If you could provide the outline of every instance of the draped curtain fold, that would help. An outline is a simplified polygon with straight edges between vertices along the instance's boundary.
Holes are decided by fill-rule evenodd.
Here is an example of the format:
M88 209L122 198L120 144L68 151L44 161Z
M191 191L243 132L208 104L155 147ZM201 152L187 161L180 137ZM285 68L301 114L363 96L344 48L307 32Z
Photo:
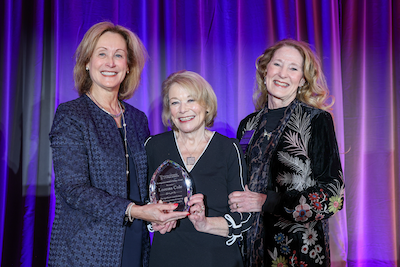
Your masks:
M309 42L320 58L331 93L335 98L333 109L337 138L340 147L346 185L345 208L330 220L331 257L333 266L399 266L400 246L399 168L400 122L399 112L400 102L400 2L387 0L356 0L352 1L330 0L253 0L198 0L194 1L122 0L107 1L99 0L4 0L0 5L2 19L0 38L0 102L0 238L1 266L45 266L50 232L54 213L54 196L51 154L48 135L57 104L77 98L72 75L75 50L87 30L95 23L106 20L128 27L142 39L150 57L143 74L140 88L128 102L145 112L148 116L151 133L156 134L167 130L162 124L161 82L171 73L183 69L197 72L207 79L214 89L218 99L218 114L213 130L234 138L239 121L254 110L252 99L255 81L255 60L267 47L286 37Z

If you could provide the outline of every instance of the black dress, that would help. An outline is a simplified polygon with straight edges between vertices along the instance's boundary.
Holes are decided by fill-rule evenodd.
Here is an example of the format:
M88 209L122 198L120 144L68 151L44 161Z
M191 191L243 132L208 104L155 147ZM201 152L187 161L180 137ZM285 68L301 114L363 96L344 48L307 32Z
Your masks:
M194 181L195 193L201 193L205 196L206 216L211 217L223 216L230 227L228 237L224 237L198 232L188 218L180 220L176 228L162 236L159 232L155 232L151 251L150 262L150 267L161 266L166 267L171 266L175 267L184 266L200 267L243 266L242 259L237 240L242 239L242 232L247 231L252 219L250 213L230 213L228 203L228 194L234 191L243 190L246 179L246 170L239 144L236 139L230 139L215 132L207 146L189 174ZM150 178L157 167L167 159L173 160L182 166L185 166L177 147L173 131L151 137L146 144Z

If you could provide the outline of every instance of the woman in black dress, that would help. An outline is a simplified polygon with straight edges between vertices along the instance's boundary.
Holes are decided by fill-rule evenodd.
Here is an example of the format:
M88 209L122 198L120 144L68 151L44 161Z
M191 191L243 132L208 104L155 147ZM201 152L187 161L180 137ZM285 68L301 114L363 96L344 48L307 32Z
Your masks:
M165 125L170 125L173 130L150 138L146 144L150 177L160 164L168 159L176 162L186 168L194 182L196 194L191 197L188 203L191 207L189 217L176 222L176 228L165 234L175 223L163 226L153 224L155 232L150 259L150 266L176 267L183 266L219 267L224 266L243 266L241 254L237 241L242 239L242 234L251 225L252 213L229 212L228 196L231 192L244 189L246 181L246 167L242 158L240 147L236 139L231 139L211 131L206 128L212 126L216 116L217 106L216 96L211 87L201 76L193 72L183 71L171 74L163 84L163 121Z

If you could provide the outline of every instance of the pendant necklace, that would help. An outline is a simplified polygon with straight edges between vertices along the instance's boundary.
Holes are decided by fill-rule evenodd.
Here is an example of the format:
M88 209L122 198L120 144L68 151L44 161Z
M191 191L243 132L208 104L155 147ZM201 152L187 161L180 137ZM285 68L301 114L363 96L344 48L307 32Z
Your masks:
M184 146L190 155L190 157L187 157L186 161L187 160L186 164L189 165L194 165L195 163L195 157L192 156L192 154L186 146L184 142L183 143L183 139L182 142ZM197 149L199 146L201 142L201 140L200 140L193 152L194 153Z

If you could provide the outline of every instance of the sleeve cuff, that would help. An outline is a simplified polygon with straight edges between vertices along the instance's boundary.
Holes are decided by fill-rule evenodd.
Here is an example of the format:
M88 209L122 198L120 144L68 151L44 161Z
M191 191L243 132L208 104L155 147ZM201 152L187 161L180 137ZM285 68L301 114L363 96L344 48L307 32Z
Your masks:
M151 223L148 223L147 226L148 231L152 233L154 233L154 230Z
M241 219L239 220L240 222L241 223L237 224L233 217L229 214L225 214L224 217L228 224L229 229L228 240L226 241L226 245L230 246L234 244L235 243L237 239L242 240L243 239L242 232L242 226ZM242 217L242 215L241 213L237 213L241 215L239 216Z

